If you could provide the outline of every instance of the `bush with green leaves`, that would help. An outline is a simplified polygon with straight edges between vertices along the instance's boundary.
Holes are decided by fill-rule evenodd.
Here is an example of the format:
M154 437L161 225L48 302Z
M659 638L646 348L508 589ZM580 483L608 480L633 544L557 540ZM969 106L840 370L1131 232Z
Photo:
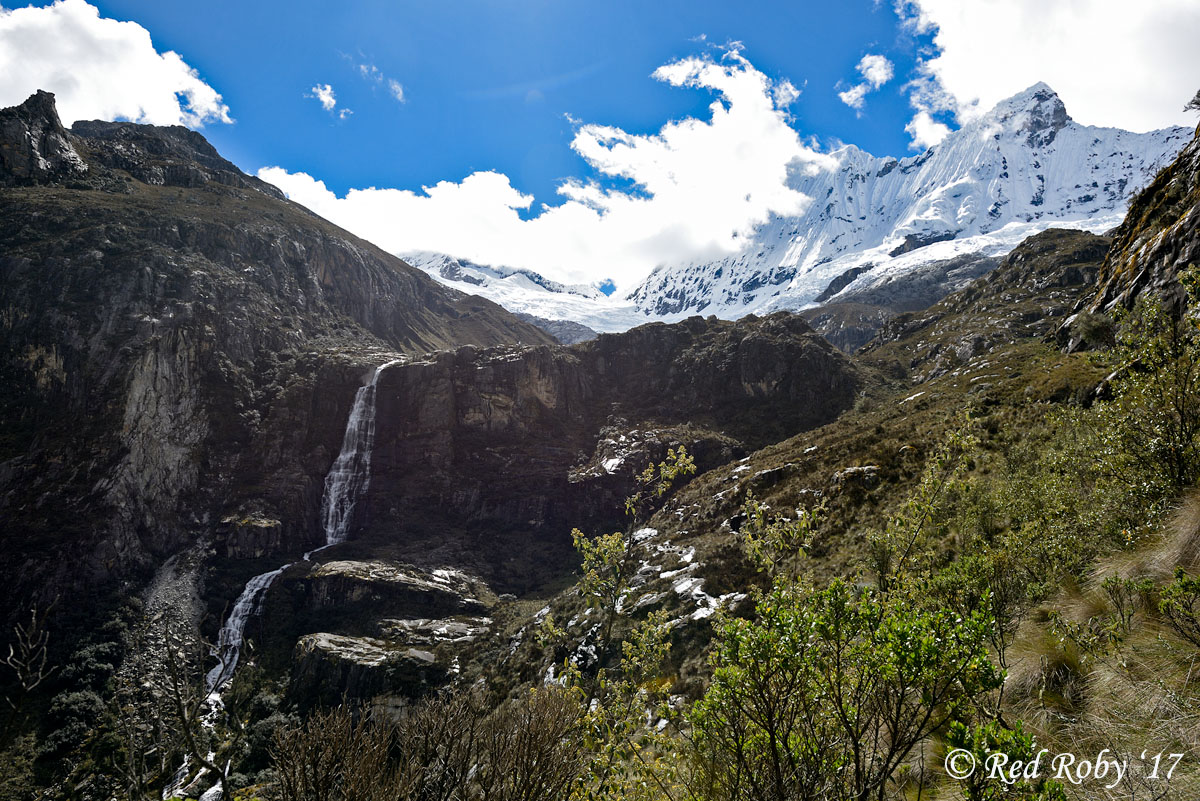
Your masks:
M927 571L942 559L942 541L946 532L947 503L958 494L969 454L977 444L970 416L964 414L929 457L917 485L896 513L890 516L884 530L869 534L870 558L880 589L886 592L906 575Z
M621 604L637 567L635 529L643 520L650 504L665 497L679 477L695 473L696 466L690 454L682 446L677 449L669 448L664 462L647 466L638 477L639 489L625 501L625 509L632 525L625 531L589 537L577 528L572 531L573 542L581 557L581 576L578 584L580 593L590 608L598 610L603 617L598 652L602 661L611 647L613 627L621 612Z
M965 801L1067 801L1062 784L1046 778L1051 769L1048 759L1038 762L1039 747L1033 736L1026 732L1020 721L1010 728L994 720L973 727L955 720L949 726L945 737L947 753L957 750L970 754L974 770L959 781L959 789ZM1026 777L1024 768L1033 762L1038 767Z
M1159 603L1159 610L1172 629L1181 637L1196 646L1200 648L1200 578L1190 576L1181 568L1177 568L1173 582L1163 589Z
M1111 383L1112 399L1097 405L1098 423L1103 433L1101 462L1112 475L1139 489L1148 503L1178 496L1200 478L1200 331L1193 316L1175 314L1156 298L1146 293L1139 298L1132 312L1122 320L1118 335L1118 350L1121 358L1120 377Z
M696 784L701 797L709 799L884 799L895 773L924 740L971 711L976 699L998 687L1002 676L989 659L988 632L992 622L983 608L965 617L954 611L927 607L915 592L901 588L888 593L836 580L823 590L815 590L799 582L781 581L758 602L756 620L728 620L721 631L711 688L690 714L696 746Z

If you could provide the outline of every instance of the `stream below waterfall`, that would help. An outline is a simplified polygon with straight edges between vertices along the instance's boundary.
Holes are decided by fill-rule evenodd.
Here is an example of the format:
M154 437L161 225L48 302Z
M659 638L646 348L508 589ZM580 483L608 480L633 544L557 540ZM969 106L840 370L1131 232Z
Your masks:
M314 554L346 540L356 504L369 487L371 456L375 435L377 381L384 370L402 361L398 359L376 366L365 384L356 391L344 434L340 452L325 479L320 518L325 541L323 545L304 554L301 561L309 561ZM220 692L232 678L239 660L246 625L251 618L260 612L267 592L276 579L297 562L292 562L249 579L220 631L213 654L219 660L206 676L206 704L209 710L203 721L208 729L216 726L216 718L224 707ZM188 780L190 758L186 760L162 793L165 800L199 777ZM219 780L201 796L201 801L215 801L221 797L221 784Z

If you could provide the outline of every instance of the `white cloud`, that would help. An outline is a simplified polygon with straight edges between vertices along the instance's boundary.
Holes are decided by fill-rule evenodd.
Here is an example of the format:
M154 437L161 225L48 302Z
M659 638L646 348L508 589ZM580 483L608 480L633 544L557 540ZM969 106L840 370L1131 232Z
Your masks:
M332 112L336 107L337 103L334 90L330 84L319 84L314 86L310 90L312 94L307 96L317 99L325 110Z
M0 7L0 105L17 105L40 88L55 93L59 114L67 125L81 119L128 120L164 125L181 124L196 127L208 122L232 122L221 96L198 76L197 72L173 51L158 53L147 30L136 23L102 18L97 8L82 0L61 0L49 6L10 10Z
M394 99L401 103L407 102L402 84L398 81L385 75L375 64L359 64L358 68L362 77L366 80L377 85L385 86Z
M406 99L403 86L399 82L394 79L387 79L386 83L389 90L393 97L399 102L404 103Z
M776 82L773 91L773 98L777 107L782 109L791 105L801 95L801 90L797 89L794 84L785 79Z
M949 134L950 130L948 126L933 119L929 112L923 110L918 112L906 126L905 130L912 138L911 146L915 149L922 150L937 144Z
M997 102L1043 80L1058 92L1072 117L1082 123L1144 131L1176 124L1194 124L1194 120L1181 110L1200 80L1200 4L1193 0L1060 0L1052 3L1044 0L898 0L897 9L915 30L934 33L936 52L921 65L928 84L943 93L961 123L989 110ZM937 110L936 103L913 102L917 112Z
M857 66L858 71L864 80L861 82L838 94L841 101L852 108L860 111L863 107L866 94L879 88L893 78L894 72L893 64L884 56L875 54L868 54L862 58Z
M893 77L894 71L892 63L885 56L868 54L862 58L858 66L859 72L872 88L877 89Z
M458 183L444 181L418 192L396 189L353 189L340 198L311 176L270 166L258 174L286 192L293 199L392 252L423 250L443 252L482 263L526 267L558 280L579 284L611 277L626 290L661 262L735 252L756 226L775 214L798 214L810 200L789 186L789 175L833 166L833 160L805 145L789 124L780 100L794 98L795 89L781 89L735 51L726 51L720 62L695 56L660 67L653 77L673 86L707 88L716 94L708 120L688 119L666 123L655 135L637 135L606 125L579 126L571 146L598 174L630 181L637 189L625 192L588 181L568 180L558 188L565 201L556 206L542 206L532 218L521 220L520 211L530 209L533 198L518 191L504 174L477 171Z
M862 109L864 104L864 98L869 89L865 83L853 86L849 89L838 93L838 95L842 102L854 109Z
M336 115L339 120L344 120L355 113L351 109L344 107L339 108L337 102L335 91L330 84L316 84L310 90L310 94L306 94L305 97L316 99L326 111Z

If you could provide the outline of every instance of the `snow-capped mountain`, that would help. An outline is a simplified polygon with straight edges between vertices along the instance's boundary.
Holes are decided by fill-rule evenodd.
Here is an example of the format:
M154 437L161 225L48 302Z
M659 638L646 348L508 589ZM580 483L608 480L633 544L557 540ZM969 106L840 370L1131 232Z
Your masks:
M839 168L797 178L794 187L813 199L808 211L799 217L776 218L761 228L743 251L720 260L661 266L628 296L642 312L656 318L699 313L731 318L783 308L799 309L892 280L921 265L970 253L988 257L1004 254L1026 237L1054 225L1103 231L1120 223L1130 198L1191 139L1192 130L1173 128L1139 134L1117 129L1082 126L1070 119L1061 100L1047 85L1040 83L998 104L991 112L946 137L939 145L907 159L877 158L850 144L834 152Z
M410 252L399 254L407 263L424 271L440 282L459 290L489 298L513 312L548 321L570 321L599 332L623 331L656 318L641 312L627 300L607 296L596 287L584 285L566 285L550 280L531 270L481 265L467 260L431 252Z
M931 272L948 275L943 284L921 294L945 294L991 265L1027 237L1056 225L1101 232L1115 227L1122 219L1129 201L1192 138L1192 130L1180 127L1142 133L1081 125L1070 119L1060 98L1041 82L1012 97L919 155L901 159L875 157L850 144L833 152L838 168L794 177L792 186L813 200L804 215L775 218L760 228L741 252L717 260L661 265L625 298L607 297L595 287L560 285L528 270L484 266L434 253L401 254L405 260L450 286L492 299L512 311L550 320L571 320L598 331L619 331L652 320L674 321L697 313L729 319L781 309L805 309L821 303L868 296L870 306L902 308L887 298L905 295L906 277L928 283Z

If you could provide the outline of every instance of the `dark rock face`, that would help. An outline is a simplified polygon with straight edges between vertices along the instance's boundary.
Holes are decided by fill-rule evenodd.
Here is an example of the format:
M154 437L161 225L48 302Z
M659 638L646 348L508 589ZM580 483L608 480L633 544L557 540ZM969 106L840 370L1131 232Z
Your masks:
M88 172L88 167L75 149L57 114L53 94L40 90L19 106L0 110L0 186L7 186L38 183L56 179L67 179L83 175Z
M575 526L594 531L623 526L622 499L633 490L633 473L662 458L668 445L685 444L696 456L701 470L726 462L745 451L829 421L852 404L862 380L848 362L795 315L782 313L733 323L695 318L676 325L652 324L569 348L489 349L464 348L386 370L380 378L372 478L360 531L363 538L400 548L404 559L460 565L481 574L499 591L521 591L549 578L571 560L569 530Z
M935 243L954 239L959 231L946 231L940 233L910 234L906 235L903 243L889 252L889 256L894 257L911 252Z
M1058 132L1070 122L1065 106L1056 94L1046 86L1033 94L1031 103L1026 110L1028 117L1020 132L1027 134L1026 142L1032 148L1044 147L1052 143Z
M887 308L857 303L845 303L837 302L802 311L802 316L833 345L845 353L853 353L872 339L883 326L898 313Z
M416 694L442 683L492 626L491 610L497 599L486 584L453 569L425 570L396 561L374 560L337 560L318 565L299 565L285 574L255 629L255 641L286 656L290 663L290 696L305 706L316 702L336 703L344 697L367 700L382 693Z
M443 570L440 574L425 573L393 563L377 561L333 561L316 566L302 580L305 603L314 612L337 609L341 615L356 606L374 616L400 618L429 618L450 615L477 615L488 611L480 597L488 592L486 588L460 574Z
M874 268L873 262L860 266L851 268L834 278L820 294L814 299L814 303L825 303L841 292L858 277Z
M3 152L0 198L0 463L0 519L4 519L3 568L10 605L41 595L51 597L146 571L186 544L212 539L229 556L255 554L311 540L323 478L339 447L346 411L366 368L395 355L471 343L547 343L551 338L491 303L444 288L409 266L279 197L277 191L237 171L193 131L126 124L82 123L73 134L61 129L50 94L40 93L18 108L0 111ZM276 520L266 531L238 531L221 522L226 518Z
M70 130L76 136L90 141L92 159L106 167L123 171L142 183L158 186L198 187L211 182L242 188L252 188L281 200L286 198L277 188L255 177L245 175L235 165L223 158L202 135L182 126L157 126L141 124L99 121L77 121Z
M276 664L290 658L293 698L369 697L384 692L416 693L445 679L458 663L479 659L498 594L535 592L567 576L577 563L569 532L574 526L594 534L626 527L622 500L636 488L635 473L664 457L668 446L686 445L703 473L765 444L831 420L853 403L864 378L797 315L783 313L733 322L696 318L675 325L653 324L572 347L463 347L390 366L378 376L370 486L358 505L348 541L321 553L324 564L301 563L289 568L272 591L251 635ZM786 470L754 476L760 489L781 480Z
M355 637L326 633L317 633L304 636L298 641L292 662L293 666L288 692L290 697L300 699L305 706L318 704L335 705L345 698L370 699L383 693L400 691L410 695L418 695L422 690L442 684L447 676L446 668L431 651L413 647L398 647L389 642L370 637Z
M948 295L966 287L977 278L995 269L1002 262L999 258L986 256L976 253L957 256L951 259L932 262L923 265L901 276L892 278L861 290L851 290L836 297L837 302L857 303L879 307L898 313L924 310Z
M1155 292L1174 303L1182 302L1184 293L1177 279L1179 271L1200 263L1200 127L1195 138L1183 149L1173 163L1161 171L1154 181L1134 199L1123 223L1115 232L1113 245L1101 271L1101 290L1092 307L1098 309L1109 309L1116 305L1131 307L1138 295L1147 290Z

